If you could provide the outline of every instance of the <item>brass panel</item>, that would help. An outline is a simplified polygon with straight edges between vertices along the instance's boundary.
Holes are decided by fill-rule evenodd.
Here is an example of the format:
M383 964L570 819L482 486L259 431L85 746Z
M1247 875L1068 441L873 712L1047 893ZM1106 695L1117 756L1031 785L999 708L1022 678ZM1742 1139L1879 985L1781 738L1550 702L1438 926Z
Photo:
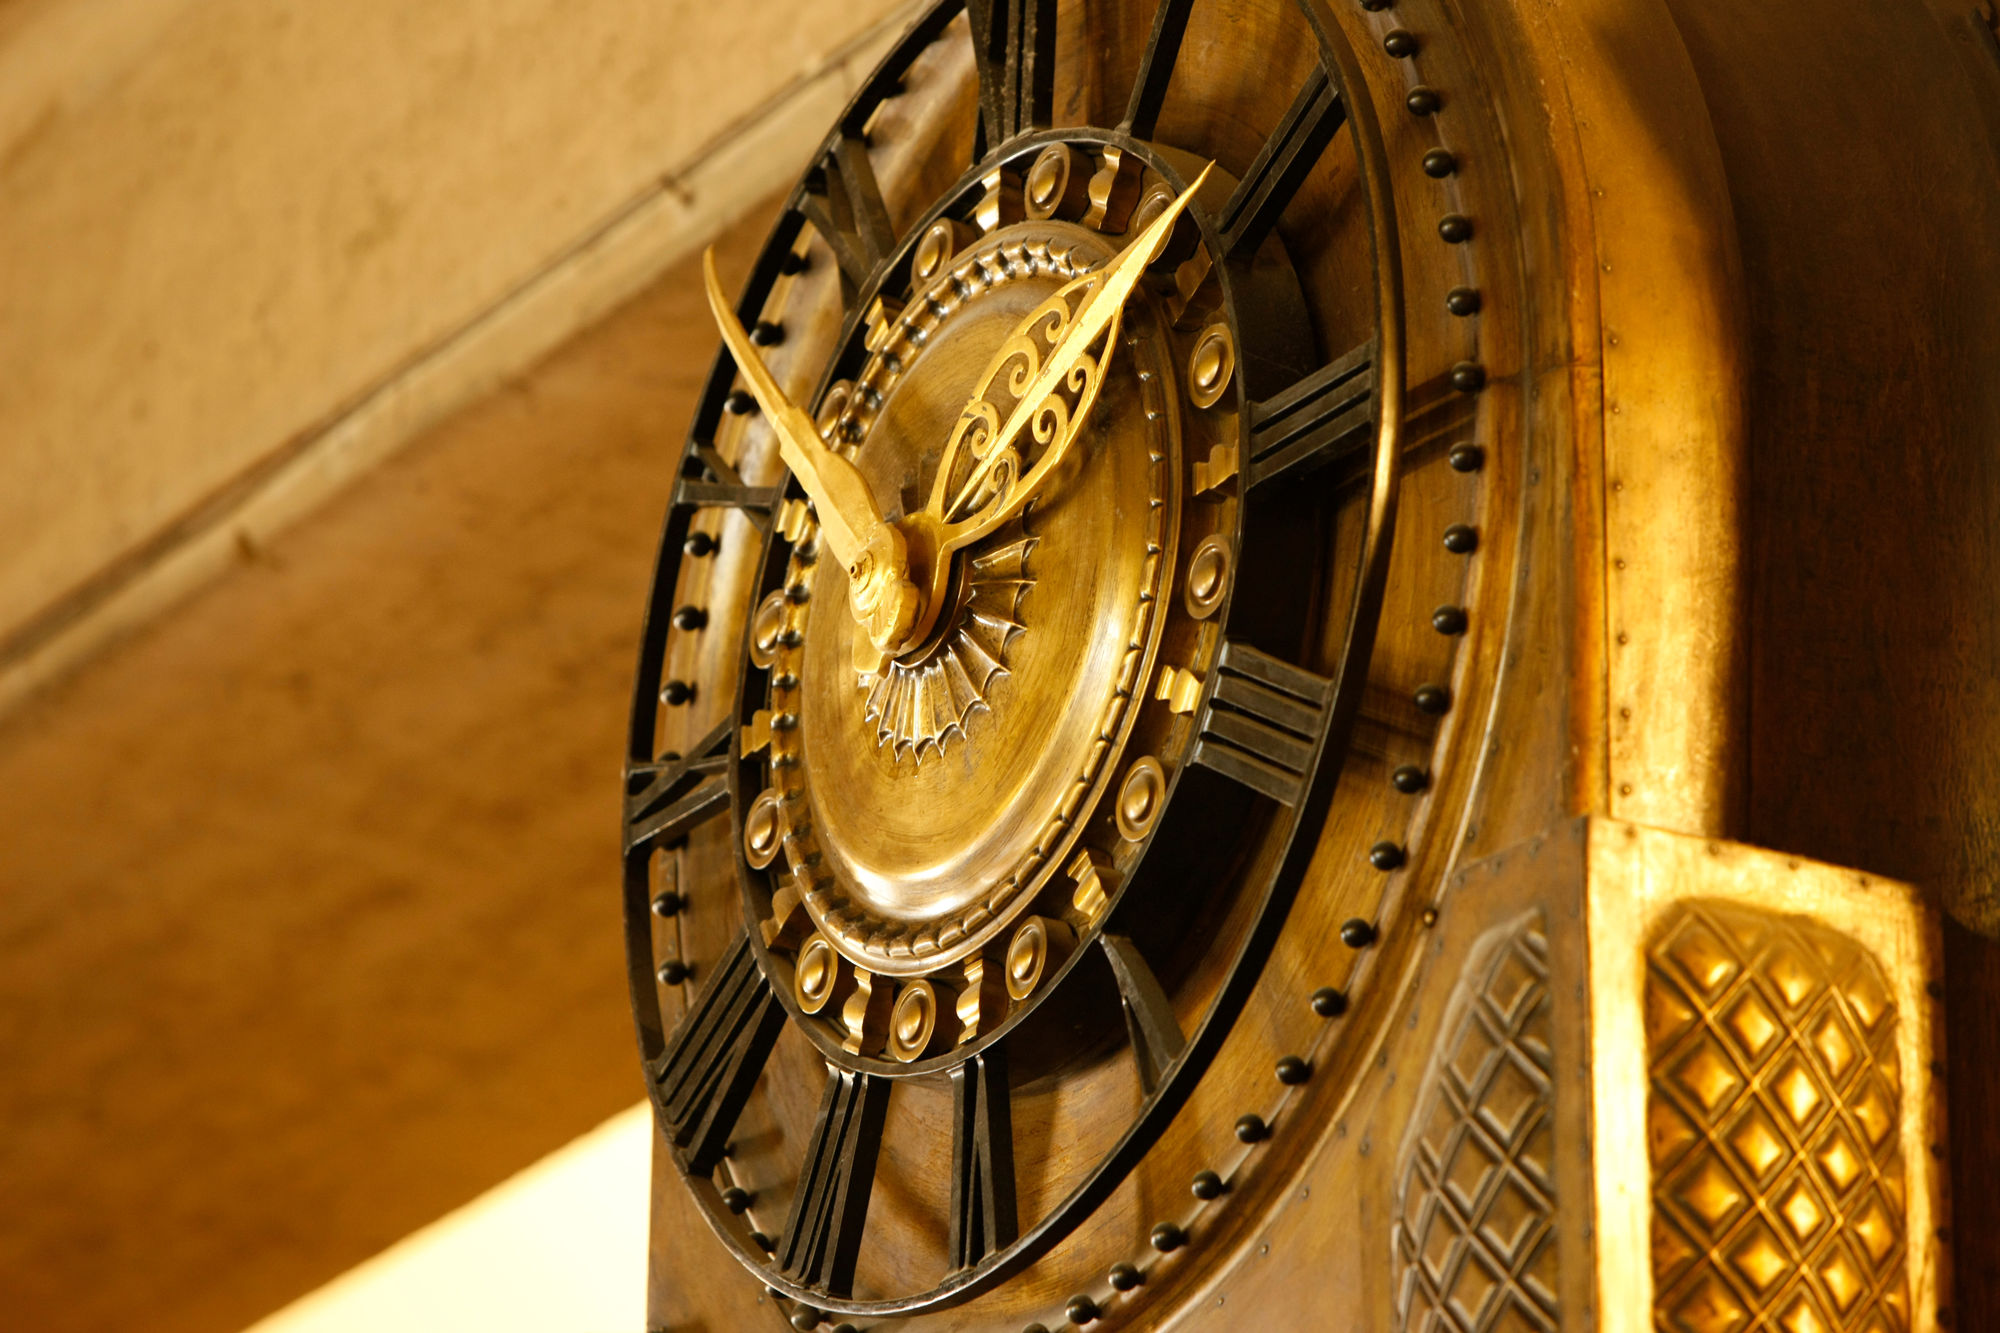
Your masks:
M1896 1064L1897 1013L1879 964L1849 938L1816 922L1734 905L1690 900L1661 917L1647 951L1646 1011L1650 1073L1648 1122L1654 1190L1653 1270L1660 1327L1719 1333L1775 1313L1784 1328L1908 1328L1900 1084Z
M1943 1125L1931 1086L1935 1036L1927 987L1936 975L1935 925L1910 887L1757 849L1594 820L1588 853L1597 1273L1603 1329L1684 1331L1935 1328L1942 1281L1938 1228L1943 1214L1937 1156Z
M1443 1031L1451 1035L1435 1049L1410 1139L1400 1156L1392 1243L1397 1269L1395 1326L1398 1331L1450 1328L1476 1333L1502 1329L1551 1333L1560 1326L1557 1280L1554 1090L1548 945L1542 911L1538 910L1487 931L1474 945L1447 1008Z

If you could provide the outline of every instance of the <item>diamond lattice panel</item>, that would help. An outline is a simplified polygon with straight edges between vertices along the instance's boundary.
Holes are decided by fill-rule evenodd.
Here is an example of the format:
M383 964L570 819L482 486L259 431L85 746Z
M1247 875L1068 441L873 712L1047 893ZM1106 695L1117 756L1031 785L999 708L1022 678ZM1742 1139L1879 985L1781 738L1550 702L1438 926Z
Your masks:
M1655 1327L1671 1333L1900 1333L1908 1327L1904 1224L1904 1172L1897 1132L1896 1016L1879 965L1849 939L1817 923L1733 905L1695 902L1681 905L1662 922L1648 951L1645 997L1650 1077L1648 1120L1654 1203Z
M1420 1130L1407 1147L1398 1174L1398 1211L1391 1242L1398 1271L1396 1309L1398 1333L1551 1333L1559 1327L1555 1278L1554 1189L1552 1174L1553 1097L1546 941L1537 915L1490 930L1477 941L1447 1010L1447 1030L1418 1101Z

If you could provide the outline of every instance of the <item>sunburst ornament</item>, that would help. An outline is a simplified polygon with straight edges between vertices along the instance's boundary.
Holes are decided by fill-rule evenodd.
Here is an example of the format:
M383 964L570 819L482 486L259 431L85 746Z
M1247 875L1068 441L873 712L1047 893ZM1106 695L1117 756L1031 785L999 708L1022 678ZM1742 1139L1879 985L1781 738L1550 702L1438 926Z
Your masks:
M911 662L891 659L880 674L860 676L859 685L866 692L865 717L877 725L877 746L890 745L897 763L908 755L919 765L930 753L943 754L953 734L964 740L972 714L992 708L987 695L993 682L1005 674L1012 640L1024 631L1019 608L1033 581L1028 572L1028 556L1037 542L1017 520L1000 533L1001 544L970 559L946 629L930 650Z

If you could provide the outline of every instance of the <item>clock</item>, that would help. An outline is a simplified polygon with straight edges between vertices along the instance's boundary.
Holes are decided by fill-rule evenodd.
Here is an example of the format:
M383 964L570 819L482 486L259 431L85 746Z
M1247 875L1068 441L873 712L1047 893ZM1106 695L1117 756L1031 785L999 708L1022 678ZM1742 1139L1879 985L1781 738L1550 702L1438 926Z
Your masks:
M1437 60L1375 0L1121 6L973 0L923 14L843 112L733 300L707 271L723 343L676 467L642 645L625 773L624 892L630 981L643 1067L661 1131L655 1317L668 1326L1022 1327L1160 1318L1194 1298L1210 1254L1275 1203L1383 1035L1390 978L1415 955L1474 766L1457 719L1488 693L1497 664L1479 569L1497 533L1487 482L1515 475L1522 395L1504 385L1520 340L1504 297L1520 280L1483 245L1512 207L1471 169L1498 140L1460 54Z

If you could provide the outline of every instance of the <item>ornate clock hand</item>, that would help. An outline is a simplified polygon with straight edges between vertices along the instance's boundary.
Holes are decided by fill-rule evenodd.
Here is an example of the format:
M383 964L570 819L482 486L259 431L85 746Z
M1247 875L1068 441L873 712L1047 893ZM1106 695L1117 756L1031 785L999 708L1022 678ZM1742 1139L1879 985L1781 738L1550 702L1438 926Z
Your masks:
M787 398L759 357L727 301L717 277L712 248L703 255L707 296L725 344L778 437L781 456L812 500L827 549L849 575L852 612L877 654L894 650L907 638L921 607L919 590L910 582L905 536L881 516L865 478L851 461L826 447L809 416Z
M926 508L899 521L911 548L912 572L924 585L923 608L908 637L919 640L933 625L943 602L951 554L1015 518L1059 470L1094 405L1118 335L1123 308L1146 269L1164 247L1180 215L1208 178L1212 163L1107 266L1068 283L1021 322L986 369L943 453ZM1025 476L1015 478L1021 462L1017 444L1026 432L1046 447ZM1017 399L1003 425L989 396L1002 377ZM962 482L952 486L959 459L969 450L977 461ZM1096 358L1088 353L1102 339L1105 348ZM1037 336L1051 342L1044 357ZM1070 303L1081 293L1082 299L1072 314ZM1074 406L1063 395L1075 395Z

